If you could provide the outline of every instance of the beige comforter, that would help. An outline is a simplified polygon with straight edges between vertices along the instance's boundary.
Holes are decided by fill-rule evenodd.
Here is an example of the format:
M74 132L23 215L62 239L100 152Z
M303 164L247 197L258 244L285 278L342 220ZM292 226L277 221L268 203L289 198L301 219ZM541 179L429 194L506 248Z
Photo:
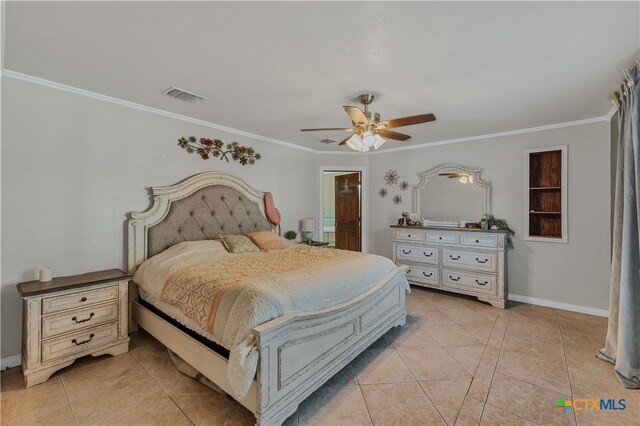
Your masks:
M144 262L134 276L134 280L141 288L142 297L181 323L230 350L228 376L236 397L241 399L245 396L255 375L259 355L253 346L251 328L288 313L317 310L346 302L369 289L396 266L388 259L380 256L297 245L287 249L254 254L237 255L228 253L219 241L199 241L178 244Z

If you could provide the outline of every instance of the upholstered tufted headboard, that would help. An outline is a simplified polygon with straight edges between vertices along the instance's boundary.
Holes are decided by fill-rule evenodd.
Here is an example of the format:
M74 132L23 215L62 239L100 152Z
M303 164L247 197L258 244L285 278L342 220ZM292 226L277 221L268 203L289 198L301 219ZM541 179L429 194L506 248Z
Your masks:
M154 202L150 209L143 213L132 212L128 224L128 237L129 241L128 268L131 273L146 259L180 242L218 238L219 234L240 234L263 230L271 230L272 226L266 218L263 200L263 193L252 188L240 178L220 172L207 172L195 175L175 185L164 187L152 187Z

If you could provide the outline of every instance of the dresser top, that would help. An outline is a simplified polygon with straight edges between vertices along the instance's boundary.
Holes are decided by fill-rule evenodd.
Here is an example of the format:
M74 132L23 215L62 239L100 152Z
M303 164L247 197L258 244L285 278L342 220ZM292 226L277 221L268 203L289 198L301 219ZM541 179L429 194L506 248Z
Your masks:
M391 228L395 228L411 230L417 229L418 230L427 230L450 231L475 232L486 233L494 233L503 234L509 232L505 230L487 230L468 228L459 228L445 227L417 226L395 225L390 225Z
M41 282L37 280L19 283L17 286L19 292L22 297L27 297L36 295L77 288L115 281L120 281L129 280L132 276L119 269L111 269L107 270L92 272L79 275L53 278L50 282Z

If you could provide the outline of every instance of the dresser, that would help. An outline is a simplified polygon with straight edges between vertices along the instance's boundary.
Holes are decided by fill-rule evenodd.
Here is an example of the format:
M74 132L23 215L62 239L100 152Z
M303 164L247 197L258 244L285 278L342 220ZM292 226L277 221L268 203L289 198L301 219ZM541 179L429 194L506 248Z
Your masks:
M128 351L128 283L131 276L118 269L113 269L74 276L55 278L49 282L30 281L18 284L18 290L23 300L22 364L25 386L29 387L46 381L54 372L73 363L75 359L87 355L97 356L104 354L119 355Z
M498 308L505 308L507 297L507 233L503 231L488 231L453 228L443 228L392 226L393 261L399 265L408 265L407 277L410 284L474 296Z

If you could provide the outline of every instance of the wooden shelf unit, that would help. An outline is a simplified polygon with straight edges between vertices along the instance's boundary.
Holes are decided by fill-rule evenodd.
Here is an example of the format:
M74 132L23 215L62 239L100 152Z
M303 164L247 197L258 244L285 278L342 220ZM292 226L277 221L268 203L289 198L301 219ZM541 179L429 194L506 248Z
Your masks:
M527 150L525 154L526 184L527 195L525 239L544 240L566 242L566 169L567 165L566 152L566 146Z

